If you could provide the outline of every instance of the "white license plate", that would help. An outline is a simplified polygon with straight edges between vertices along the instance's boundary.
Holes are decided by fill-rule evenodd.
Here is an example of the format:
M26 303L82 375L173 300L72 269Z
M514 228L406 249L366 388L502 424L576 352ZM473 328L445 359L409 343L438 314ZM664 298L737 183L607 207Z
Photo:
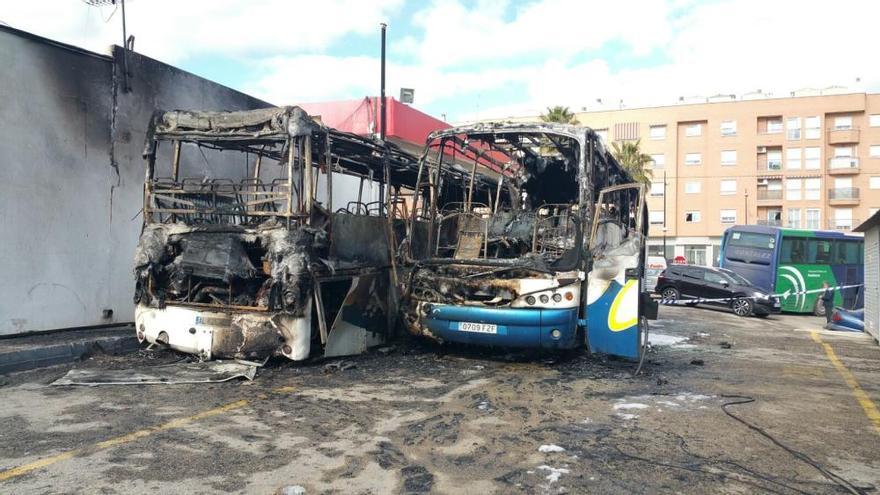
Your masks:
M493 324L476 323L468 322L461 322L458 326L459 331L493 334L497 334L497 325Z

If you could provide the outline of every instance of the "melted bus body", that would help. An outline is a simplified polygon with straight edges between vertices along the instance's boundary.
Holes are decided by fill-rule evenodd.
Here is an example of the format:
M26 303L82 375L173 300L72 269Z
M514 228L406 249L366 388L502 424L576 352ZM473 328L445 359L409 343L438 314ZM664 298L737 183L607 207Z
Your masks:
M146 162L143 211L144 226L135 257L137 338L141 341L164 345L205 358L262 359L276 354L296 361L307 358L317 345L326 356L355 354L384 339L398 314L392 276L393 254L405 231L406 203L400 199L401 187L414 182L418 160L388 144L327 128L295 106L235 112L156 111L148 130L144 155Z
M638 359L644 342L642 314L656 315L656 307L644 293L645 249L648 225L644 186L635 183L606 150L600 138L588 128L557 124L517 124L505 123L459 127L432 133L420 162L403 261L403 320L409 332L437 340L494 346L563 349L587 346L592 350Z

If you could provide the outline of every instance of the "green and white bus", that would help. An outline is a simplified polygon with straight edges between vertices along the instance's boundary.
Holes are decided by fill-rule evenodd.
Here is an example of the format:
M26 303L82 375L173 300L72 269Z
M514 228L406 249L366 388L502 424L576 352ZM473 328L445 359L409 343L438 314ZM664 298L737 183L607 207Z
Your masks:
M833 231L820 231L749 225L737 225L726 230L722 239L720 266L733 271L747 279L758 287L780 297L783 311L824 315L824 308L820 301L822 282L827 281L831 287L847 287L835 291L834 305L849 308L863 307L864 257L864 238Z

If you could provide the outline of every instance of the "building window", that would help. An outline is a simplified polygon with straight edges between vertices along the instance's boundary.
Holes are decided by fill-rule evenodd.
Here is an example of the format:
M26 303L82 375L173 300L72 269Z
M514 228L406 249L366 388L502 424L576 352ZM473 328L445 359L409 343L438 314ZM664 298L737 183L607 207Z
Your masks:
M721 223L726 224L731 224L736 222L737 213L735 209L721 209L720 212L720 219Z
M650 139L661 140L666 138L666 129L667 129L666 125L651 125L649 128L649 135Z
M720 195L732 195L736 194L736 180L720 180Z
M786 169L802 169L801 148L786 148Z
M706 251L706 246L696 245L685 245L684 251L686 259L690 264L702 266L707 266Z
M834 149L834 157L853 157L853 146L835 146Z
M687 194L697 194L701 192L701 183L698 181L690 181L685 183L684 188L684 192ZM876 178L880 179L880 177Z
M870 145L869 150L869 156L873 158L880 158L880 145Z
M685 223L699 223L701 219L700 211L686 211L685 214Z
M869 179L869 188L872 189L880 189L880 176L871 176Z
M685 153L685 165L697 165L701 164L701 153Z
M639 139L639 122L628 122L626 123L618 123L614 124L614 136L616 141L630 141Z
M805 228L815 230L820 229L820 209L805 209Z
M821 136L820 117L817 116L813 117L805 117L805 139L819 139Z
M798 208L789 208L787 214L787 227L797 229L801 228L801 210Z
M851 208L838 208L834 210L834 214L835 218L833 228L840 229L852 229L853 225L852 210Z
M787 126L787 139L792 140L797 140L801 139L801 121L800 117L793 117L787 119L786 128Z
M820 157L821 155L819 147L805 147L804 150L804 168L808 170L818 170L821 168Z
M665 167L665 155L663 154L654 154L650 155L651 159L652 159L653 165L656 168L661 168Z
M702 132L702 124L697 123L695 124L690 124L686 126L685 135L688 137L694 137L701 136Z
M782 170L782 150L773 150L767 152L767 170Z
M661 209L661 211L649 211L649 220L650 224L664 224L664 213Z
M834 130L848 130L852 129L852 116L837 116L834 120Z
M801 200L801 189L802 183L801 179L786 179L786 200Z
M819 178L809 178L804 180L804 191L805 189L804 199L809 200L819 200L821 195L821 184Z
M665 187L663 182L652 182L650 189L650 196L663 196L665 191Z
M737 126L736 121L723 121L721 124L721 136L732 136L736 135L737 131Z
M771 119L766 121L767 128L766 133L770 134L779 133L783 132L783 124L781 119Z
M721 152L721 165L729 166L732 165L736 165L737 159L737 154L736 150L726 150Z
M872 127L880 127L880 114L873 114L869 116L869 126Z

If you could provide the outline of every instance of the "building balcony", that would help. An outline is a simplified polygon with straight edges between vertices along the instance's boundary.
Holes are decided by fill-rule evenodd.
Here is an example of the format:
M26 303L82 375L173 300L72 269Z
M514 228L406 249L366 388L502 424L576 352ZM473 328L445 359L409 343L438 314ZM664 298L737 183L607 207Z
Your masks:
M859 188L850 187L848 188L837 188L829 189L828 192L829 204L833 206L839 206L858 205L860 201L859 192Z
M830 230L851 231L853 227L858 225L862 222L857 219L829 219L827 228Z
M840 175L857 174L860 172L859 165L859 158L855 157L833 157L828 160L828 173L831 175Z
M758 219L756 223L760 226L771 226L780 227L782 226L782 222L781 220L759 219Z
M858 128L831 128L827 130L827 140L829 145L845 144L858 143L859 141L860 133Z
M781 189L777 190L771 190L764 188L757 188L757 201L763 204L781 204L783 197L783 192Z

